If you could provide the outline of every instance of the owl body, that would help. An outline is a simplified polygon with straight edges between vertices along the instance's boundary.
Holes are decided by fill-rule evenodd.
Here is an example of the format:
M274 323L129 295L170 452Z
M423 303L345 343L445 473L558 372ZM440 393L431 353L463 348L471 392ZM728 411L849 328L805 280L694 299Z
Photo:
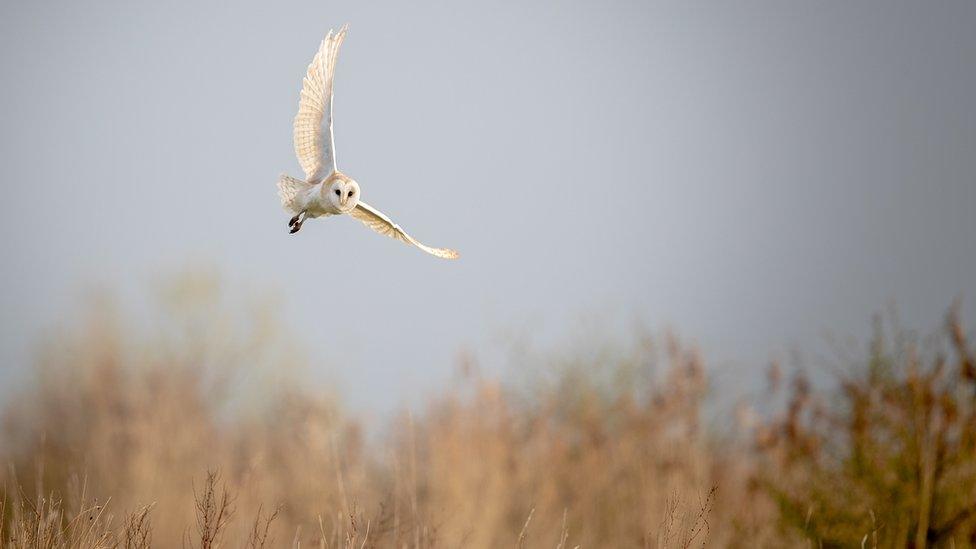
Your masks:
M284 175L280 177L278 186L283 208L295 214L304 212L304 217L310 218L351 213L359 203L360 192L358 184L343 173L335 171L319 183L311 183Z
M349 213L357 206L360 195L358 183L339 171L335 171L320 183L313 185L306 194L306 209L308 217L316 217Z
M330 31L322 42L307 70L300 96L299 109L294 121L294 150L305 174L304 180L282 174L277 181L278 192L283 208L294 215L289 222L290 233L294 234L300 230L305 219L344 214L348 214L376 232L414 246L432 255L446 259L455 259L459 256L455 250L427 246L417 241L383 213L360 200L360 189L358 183L338 170L336 164L332 118L333 86L335 67L339 49L347 31L345 25L336 33Z
M307 217L312 218L338 214L339 212L334 208L328 200L323 201L322 196L327 185L323 182L311 186L304 194L303 201Z

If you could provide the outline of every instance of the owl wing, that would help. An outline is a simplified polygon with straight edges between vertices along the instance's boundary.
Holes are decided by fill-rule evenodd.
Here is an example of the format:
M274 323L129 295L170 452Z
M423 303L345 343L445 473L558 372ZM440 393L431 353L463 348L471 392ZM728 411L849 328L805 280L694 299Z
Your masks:
M314 185L305 181L282 174L280 174L277 184L278 192L282 207L287 211L297 214L305 208L305 202L302 195Z
M402 228L381 212L363 202L359 202L356 207L349 214L376 232L415 246L428 253L444 259L456 259L460 256L455 250L443 248L435 248L427 246L419 242L406 233Z
M333 79L338 52L348 30L345 24L337 33L329 32L309 66L303 81L298 112L294 120L294 146L296 155L308 181L313 183L325 178L336 170L332 117Z

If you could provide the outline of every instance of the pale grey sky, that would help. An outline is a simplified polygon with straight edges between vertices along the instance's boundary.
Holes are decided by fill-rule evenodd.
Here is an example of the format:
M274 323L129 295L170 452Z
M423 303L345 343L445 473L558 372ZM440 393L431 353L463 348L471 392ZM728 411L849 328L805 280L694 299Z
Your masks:
M750 374L790 345L816 346L824 332L864 334L871 314L895 299L906 324L933 329L954 297L965 293L969 320L976 320L976 2L951 2L397 2L39 2L5 2L0 9L0 170L3 175L0 356L7 378L28 363L37 338L77 305L79 292L90 283L140 287L158 273L198 262L216 267L232 282L277 290L292 324L321 363L341 366L345 391L352 403L383 410L447 378L460 347L490 348L497 333L571 334L575 317L595 311L617 319L639 318L652 327L670 326L698 341L727 377ZM311 220L297 237L289 236L273 185L279 172L301 175L292 151L291 130L302 74L326 30L350 23L336 74L335 124L339 167L362 183L364 199L385 211L422 241L461 250L460 262L446 263L370 232L351 219Z

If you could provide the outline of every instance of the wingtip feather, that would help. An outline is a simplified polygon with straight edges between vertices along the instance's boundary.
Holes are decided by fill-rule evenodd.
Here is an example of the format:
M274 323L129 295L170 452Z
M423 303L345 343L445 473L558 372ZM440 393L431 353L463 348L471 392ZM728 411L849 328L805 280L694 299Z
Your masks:
M426 251L439 258L451 260L455 260L459 258L459 254L456 250L443 248L430 248L426 250Z

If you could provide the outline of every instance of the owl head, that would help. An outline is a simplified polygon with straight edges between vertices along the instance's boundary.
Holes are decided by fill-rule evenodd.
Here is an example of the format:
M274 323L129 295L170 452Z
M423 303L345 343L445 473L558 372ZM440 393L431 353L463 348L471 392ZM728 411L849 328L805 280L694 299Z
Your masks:
M326 196L333 207L340 212L347 213L353 210L359 202L360 196L360 189L358 183L350 178L342 174L336 173L323 187L322 191Z

